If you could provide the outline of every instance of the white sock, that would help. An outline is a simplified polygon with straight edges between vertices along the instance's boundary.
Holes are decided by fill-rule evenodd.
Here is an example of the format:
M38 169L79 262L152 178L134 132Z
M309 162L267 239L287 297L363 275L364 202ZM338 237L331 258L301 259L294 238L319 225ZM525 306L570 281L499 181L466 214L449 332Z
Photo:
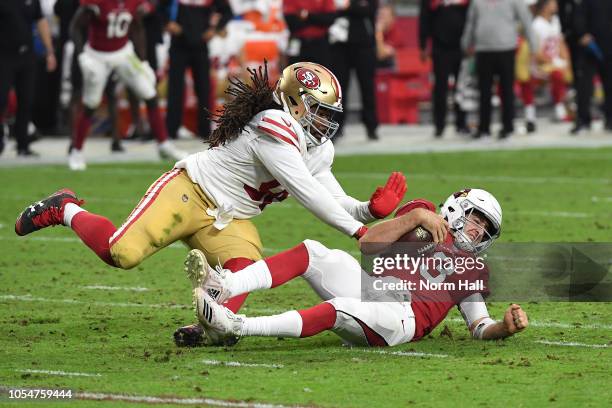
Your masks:
M293 310L277 315L260 317L244 318L241 333L242 336L259 336L282 337L292 337L296 338L300 336L302 329L302 319L300 315L297 311Z
M272 278L268 266L264 260L260 260L235 273L232 273L227 281L229 288L232 297L245 293L251 292L255 290L267 289L271 288Z
M555 106L555 115L558 120L564 120L567 115L567 112L565 107L563 103L557 103Z
M64 211L63 224L66 226L71 227L71 222L74 216L79 213L87 210L85 210L79 206L73 203L67 203L64 207Z
M531 105L526 105L525 108L525 116L526 120L530 122L534 122L536 119L536 112L535 107L532 103Z

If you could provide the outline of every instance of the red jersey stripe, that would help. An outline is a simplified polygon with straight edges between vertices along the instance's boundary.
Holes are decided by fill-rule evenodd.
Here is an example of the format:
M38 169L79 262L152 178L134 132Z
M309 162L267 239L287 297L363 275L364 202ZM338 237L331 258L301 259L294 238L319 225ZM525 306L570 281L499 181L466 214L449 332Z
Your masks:
M272 129L267 128L260 125L258 128L259 129L269 134L270 135L278 138L289 144L293 145L299 152L300 150L299 148L293 140L279 133Z
M282 124L268 117L265 117L261 120L263 121L274 125L287 132L295 141L299 143L297 135L292 129L284 124Z

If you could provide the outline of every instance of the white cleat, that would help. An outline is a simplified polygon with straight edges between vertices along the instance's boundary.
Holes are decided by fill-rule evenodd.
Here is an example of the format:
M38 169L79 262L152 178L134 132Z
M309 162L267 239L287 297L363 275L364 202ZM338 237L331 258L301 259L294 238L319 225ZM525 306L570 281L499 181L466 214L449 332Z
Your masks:
M86 170L86 164L84 156L81 150L75 149L77 148L72 148L69 153L68 162L69 169L73 171L82 171Z
M192 249L188 254L184 264L186 273L192 284L193 289L199 288L204 289L211 298L218 303L221 304L231 297L229 289L229 280L233 276L228 271L218 266L214 268L210 266L203 252L197 249Z
M193 300L197 317L211 339L214 339L214 343L231 346L237 343L241 334L243 322L243 318L235 314L225 307L215 302L215 300L208 295L204 289L198 287L193 290Z
M162 159L181 160L187 157L190 154L180 149L178 149L171 141L167 140L158 145L158 153Z

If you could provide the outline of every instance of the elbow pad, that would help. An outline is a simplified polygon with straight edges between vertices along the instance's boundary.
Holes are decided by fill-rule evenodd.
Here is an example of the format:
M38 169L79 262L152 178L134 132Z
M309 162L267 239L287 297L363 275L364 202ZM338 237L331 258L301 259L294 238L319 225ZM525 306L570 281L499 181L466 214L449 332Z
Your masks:
M472 334L473 338L478 339L482 339L485 331L488 327L496 323L497 322L489 317L486 317L473 329Z

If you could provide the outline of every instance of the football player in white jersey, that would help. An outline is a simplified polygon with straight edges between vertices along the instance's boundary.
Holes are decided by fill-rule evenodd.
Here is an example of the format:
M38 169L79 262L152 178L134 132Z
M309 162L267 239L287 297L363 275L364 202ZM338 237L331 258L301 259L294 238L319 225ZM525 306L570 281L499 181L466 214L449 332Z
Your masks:
M375 281L372 277L363 275L360 263L346 252L327 248L317 241L307 240L293 248L250 265L244 270L230 275L220 268L211 268L202 253L195 249L190 252L185 263L187 273L194 288L193 294L197 317L206 329L209 345L233 345L242 336L308 337L331 329L347 343L362 346L392 346L421 339L431 332L446 316L453 307L458 306L473 337L477 339L492 339L505 338L523 330L529 325L527 315L518 304L513 304L506 310L503 320L496 322L489 315L484 299L488 294L488 268L475 257L492 245L500 234L502 217L501 206L490 193L479 189L464 189L449 196L437 216L433 203L421 199L411 201L400 208L394 219L374 225L359 241L361 250L370 254L375 245L375 253L420 225L431 232L436 244L432 250L433 258L444 259L444 269L435 263L422 265L399 275L394 268L390 276L412 280L414 289L399 291L383 291L363 302L362 286ZM238 316L220 304L225 298L247 292L277 287L299 276L306 280L324 302L311 308L289 311L278 315L257 317ZM433 290L418 284L423 281L438 283L440 289ZM474 283L462 288L461 282ZM384 261L391 260L395 255L389 255ZM463 265L456 269L448 265Z
M268 83L267 69L250 70L251 82L233 81L229 91L234 97L216 119L218 126L211 136L211 148L177 162L174 168L155 181L121 227L117 229L107 218L86 211L74 192L64 189L27 207L17 219L15 229L17 235L25 235L45 227L56 225L69 226L103 261L112 266L130 270L152 254L178 240L203 251L211 264L219 263L229 270L238 270L262 258L262 245L257 230L249 219L261 213L268 204L285 199L289 194L320 219L348 236L361 237L366 231L364 224L388 216L402 200L406 190L405 176L397 172L392 173L384 187L378 187L367 202L347 196L331 172L334 150L331 140L338 127L333 115L342 111L342 93L335 76L324 66L305 62L286 67L275 87ZM236 312L244 301L245 296L229 300L227 306Z

